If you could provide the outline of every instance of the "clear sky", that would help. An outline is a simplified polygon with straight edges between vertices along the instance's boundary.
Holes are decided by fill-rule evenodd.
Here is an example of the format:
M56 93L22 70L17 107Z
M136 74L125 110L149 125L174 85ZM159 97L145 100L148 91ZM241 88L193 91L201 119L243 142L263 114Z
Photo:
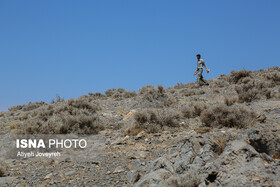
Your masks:
M230 73L231 70L247 69L252 70L265 69L272 66L279 66L280 38L280 0L274 0L212 0L197 0L193 1L181 0L85 0L81 1L65 0L0 0L0 79L1 83L0 98L0 110L6 110L11 106L30 102L43 101L49 102L58 94L66 99L73 97L76 98L90 92L103 92L110 88L124 88L128 90L137 90L141 87L150 84L155 85L172 86L179 82L188 82L195 81L194 73L196 66L196 53L201 54L211 72L204 75L207 79Z

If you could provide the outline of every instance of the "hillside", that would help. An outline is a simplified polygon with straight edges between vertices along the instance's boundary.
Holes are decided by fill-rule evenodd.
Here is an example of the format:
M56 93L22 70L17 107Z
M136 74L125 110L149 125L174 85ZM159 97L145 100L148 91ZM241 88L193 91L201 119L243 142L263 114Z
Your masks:
M178 84L173 87L165 88L161 86L156 87L149 85L140 88L138 92L126 90L122 88L108 90L104 93L90 93L75 99L64 100L58 96L52 103L39 102L11 107L8 112L0 112L1 159L0 164L0 186L54 186L200 186L280 186L280 67L273 67L265 70L251 71L241 70L209 80L210 86L195 87L194 83ZM3 147L9 146L5 139L18 134L74 134L78 136L84 135L101 137L103 153L89 160L79 159L79 155L58 159L19 159L9 158Z

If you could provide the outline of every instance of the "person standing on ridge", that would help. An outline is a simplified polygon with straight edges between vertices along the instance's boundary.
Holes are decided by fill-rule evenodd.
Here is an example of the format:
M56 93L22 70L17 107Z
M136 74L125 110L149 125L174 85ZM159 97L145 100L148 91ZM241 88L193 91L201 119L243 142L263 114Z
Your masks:
M203 65L206 69L207 73L211 72L210 71L207 67L203 59L201 59L201 55L199 54L196 55L196 56L198 60L197 63L197 68L194 74L194 75L198 74L197 75L196 85L197 87L200 86L200 80L206 84L206 85L210 85L209 84L203 77L202 75L203 69Z

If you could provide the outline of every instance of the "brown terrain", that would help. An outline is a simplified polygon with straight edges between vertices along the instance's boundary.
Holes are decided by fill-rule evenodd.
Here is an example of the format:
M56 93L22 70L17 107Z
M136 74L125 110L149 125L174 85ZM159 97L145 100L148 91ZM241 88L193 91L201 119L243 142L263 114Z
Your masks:
M209 80L210 86L195 87L194 83L180 84L165 89L161 86L154 87L150 85L140 88L138 92L130 91L121 88L108 90L104 93L90 93L75 99L64 100L58 96L51 103L39 102L11 107L8 112L0 112L0 135L1 139L0 162L0 186L175 186L280 186L280 67L273 67L265 70L251 71L244 70L232 71L230 75L225 75ZM68 156L59 159L55 158L40 159L36 158L21 159L11 158L7 151L7 147L13 147L7 140L13 136L28 134L36 135L41 134L53 135L62 134L93 137L100 137L100 154L95 150L86 150L89 156L83 158L73 150Z

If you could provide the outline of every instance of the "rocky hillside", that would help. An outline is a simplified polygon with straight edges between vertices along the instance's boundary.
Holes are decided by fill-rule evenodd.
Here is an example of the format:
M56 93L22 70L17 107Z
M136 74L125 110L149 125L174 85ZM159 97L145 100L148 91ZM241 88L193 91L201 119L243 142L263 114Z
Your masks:
M0 186L168 186L280 186L280 67L273 67L266 70L250 71L244 70L232 71L230 75L225 75L209 80L210 86L195 87L194 83L178 84L173 87L165 88L160 85L156 87L150 85L140 88L138 92L126 90L122 88L108 90L104 93L90 93L75 99L65 100L59 96L50 103L39 102L11 107L8 112L0 112L1 159L0 164ZM91 159L74 159L70 158L56 159L17 159L7 158L3 150L6 145L4 140L13 135L19 134L61 134L94 135L104 138L104 150L103 154Z

